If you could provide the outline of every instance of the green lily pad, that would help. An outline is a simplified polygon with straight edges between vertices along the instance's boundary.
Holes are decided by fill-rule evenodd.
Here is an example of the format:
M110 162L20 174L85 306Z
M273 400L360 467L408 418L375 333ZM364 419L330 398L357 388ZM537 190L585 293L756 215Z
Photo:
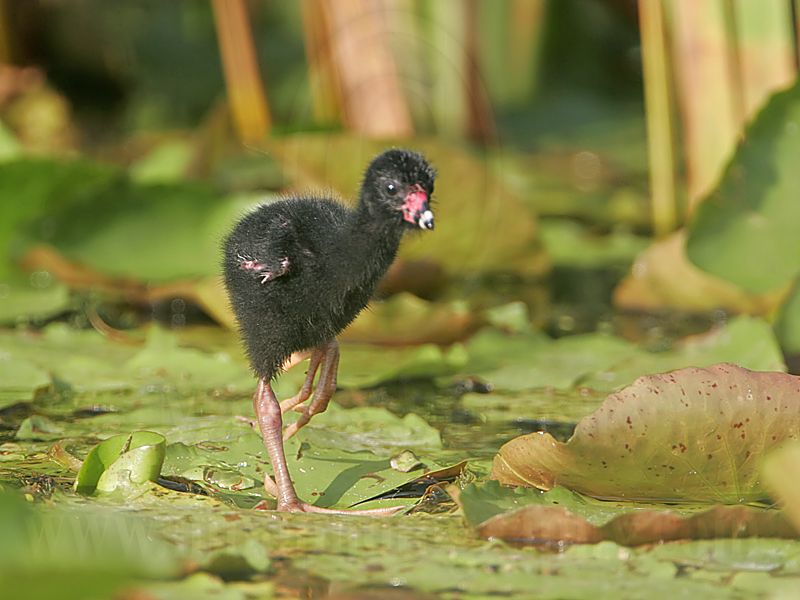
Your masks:
M30 401L34 398L37 392L52 385L50 375L44 370L24 358L9 354L5 351L0 351L0 409L19 402Z
M597 498L669 501L706 501L734 503L760 500L766 496L758 466L758 457L767 449L787 440L800 439L800 378L782 373L750 371L734 365L723 364L704 369L689 368L664 374L643 377L627 388L610 396L596 412L580 421L572 438L564 444L543 433L521 436L503 446L493 462L493 477L502 483L548 489L560 485Z
M236 577L240 578L255 573L263 573L269 570L270 564L269 549L254 539L248 539L239 544L228 546L210 557L205 566L205 570L231 578Z
M698 206L690 227L687 249L689 258L702 269L753 292L765 292L787 284L800 272L800 238L796 234L796 223L800 222L800 205L796 201L796 191L800 185L800 175L794 158L800 151L800 83L774 95L747 129L717 188Z
M519 344L519 351L505 360L500 358L501 365L495 369L475 371L499 390L512 391L540 388L570 389L589 374L606 371L618 364L626 362L641 351L634 345L622 339L605 334L595 333L562 338L556 341L541 343L541 338L535 334L530 340L530 348L526 353L524 343ZM486 352L488 360L496 359L507 352L502 350L495 352L484 348L493 340L495 348L508 340L507 336L488 333L468 344L468 353L479 361L481 353Z
M467 353L462 345L455 344L445 350L434 344L396 348L348 344L341 347L340 368L338 378L339 386L346 388L360 388L371 387L386 381L421 378L430 379L438 376L456 373L467 363Z
M382 409L366 408L347 410L331 407L331 416L326 420L327 412L315 417L311 424L286 443L287 461L300 497L319 506L346 508L380 495L419 476L421 472L404 473L392 467L392 458L401 448L426 446L436 448L441 444L437 432L417 417L401 419ZM183 477L207 485L212 492L223 490L241 492L244 497L265 497L262 485L264 472L272 472L261 436L248 426L230 419L223 421L218 419L205 428L166 434L176 441L167 447L163 475ZM442 466L417 452L426 470L438 470ZM413 499L380 500L376 505L409 505ZM381 426L387 433L386 439L369 432ZM235 480L236 486L227 485Z
M577 386L596 390L609 391L627 384L647 373L662 372L688 366L705 366L722 362L732 362L756 370L785 370L782 353L770 325L761 319L743 316L733 319L723 327L703 335L687 339L670 351L650 352L620 338L601 333L578 335L552 340L539 333L507 335L494 330L484 330L475 335L465 346L470 359L465 373L480 376L501 392L519 392L541 388L568 390Z
M593 236L586 227L575 221L553 218L540 220L540 237L554 265L561 266L585 268L594 268L608 266L626 266L632 263L635 258L648 244L648 240L624 230L601 236Z
M216 389L243 391L254 389L255 384L252 374L245 362L238 361L227 352L222 351L211 354L197 349L180 347L176 335L157 327L153 327L149 329L145 347L127 361L125 365L125 371L137 380L149 385L166 385L180 390L193 389L197 390Z
M130 434L113 436L94 447L87 456L75 480L75 491L84 494L91 494L95 492L109 492L135 484L154 480L159 476L165 455L166 441L160 434L146 431L138 431Z
M46 369L59 384L68 386L77 392L94 392L131 389L134 385L130 376L122 372L121 365L135 353L135 347L111 341L94 330L81 330L70 327L63 323L53 323L42 330L34 332L24 331L0 331L0 345L12 356L29 362L40 369Z
M4 541L0 555L0 584L5 589L16 589L21 597L42 599L55 597L73 599L114 597L129 587L135 579L168 578L177 576L181 568L174 549L159 538L152 520L127 510L123 512L78 499L73 495L56 493L46 505L28 503L12 492L0 492L0 535ZM80 506L70 506L72 500L79 500Z
M729 362L752 370L775 371L785 371L786 367L781 350L771 326L764 320L747 316L738 316L724 326L702 335L690 337L677 344L672 350L664 352L640 352L604 371L592 374L581 381L581 385L597 390L610 391L631 383L638 377L650 373L664 372L689 366L704 367L718 363Z
M332 402L327 411L315 417L308 427L314 429L314 439L321 444L324 436L325 445L331 447L342 447L351 450L367 450L377 454L391 453L403 448L439 449L442 445L439 431L430 425L421 416L411 412L400 418L384 409L375 407L357 407L345 409Z
M253 582L239 582L227 583L222 579L206 572L197 572L180 581L164 582L158 582L146 584L140 584L135 588L148 598L153 598L157 600L172 600L176 598L190 598L198 600L248 600L252 598L259 598L268 599L273 598L274 585L270 582L257 581Z
M71 307L71 298L67 287L53 280L49 274L40 272L31 276L27 281L21 277L12 277L0 283L0 323L10 323L35 319L44 319L57 315ZM31 286L31 279L37 283L37 287Z

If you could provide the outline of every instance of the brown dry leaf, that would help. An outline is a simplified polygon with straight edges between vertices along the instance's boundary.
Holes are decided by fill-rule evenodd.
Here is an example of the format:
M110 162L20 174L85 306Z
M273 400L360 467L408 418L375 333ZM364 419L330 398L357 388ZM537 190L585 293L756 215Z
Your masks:
M614 518L603 526L596 526L562 507L531 506L490 518L478 526L478 533L485 538L499 538L510 542L536 544L557 544L594 543L607 540L621 545L632 546L678 540L757 537L796 539L798 534L781 511L738 506L716 506L707 511L686 517L671 511L645 510L625 514Z
M405 292L382 302L373 301L342 334L339 339L346 342L394 345L413 345L427 343L447 345L463 340L478 328L481 322L467 307L456 303L433 303L425 301Z
M785 373L752 371L730 364L719 364L706 369L690 368L640 378L619 392L610 395L594 413L582 419L569 442L562 443L541 432L518 437L504 445L494 460L492 477L507 485L535 487L547 490L559 485L597 498L653 501L748 502L762 499L767 495L761 480L758 460L766 450L788 440L800 440L800 378Z
M57 280L76 290L96 291L134 303L146 303L176 297L183 297L196 300L194 290L196 281L180 280L162 284L151 284L129 277L111 276L67 258L56 249L49 245L37 244L27 251L20 262L20 266L28 271L43 270L48 272Z
M748 293L731 283L704 272L690 262L686 255L686 230L681 230L653 244L638 256L630 272L614 291L614 303L619 309L650 310L667 308L691 311L706 311L720 308L734 312L752 314L766 314L780 305L787 292L786 289L760 295Z

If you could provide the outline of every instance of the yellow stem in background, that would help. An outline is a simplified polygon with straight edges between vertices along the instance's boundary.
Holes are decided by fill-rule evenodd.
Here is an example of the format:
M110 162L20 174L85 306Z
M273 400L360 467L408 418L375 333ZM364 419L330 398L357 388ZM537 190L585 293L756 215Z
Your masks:
M270 131L271 121L264 88L261 80L248 16L244 0L211 0L213 8L230 108L239 138L243 143L254 144L264 139Z
M675 175L674 118L672 108L671 78L669 71L668 56L662 4L651 0L639 0L640 31L643 63L648 143L648 150L653 226L656 235L663 236L675 229L677 222L677 205Z
M332 63L331 44L324 3L320 0L302 0L302 16L304 37L314 115L317 122L322 123L330 123L340 121L342 112L340 90L336 82L337 78L335 68Z
M330 46L330 60L339 90L345 124L351 129L368 137L397 139L411 136L415 131L409 106L400 83L398 70L390 43L391 30L389 19L395 5L389 0L320 0L318 4L324 24L328 31L327 39Z
M13 39L9 20L7 0L0 0L0 64L11 64L13 57Z

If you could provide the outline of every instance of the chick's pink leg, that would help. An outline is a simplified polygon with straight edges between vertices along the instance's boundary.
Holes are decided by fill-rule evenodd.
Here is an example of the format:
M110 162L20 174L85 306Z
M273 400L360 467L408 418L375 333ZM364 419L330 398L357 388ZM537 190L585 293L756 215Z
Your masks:
M336 390L339 359L339 350L337 341L333 340L316 348L312 357L319 355L321 360L320 375L311 403L303 409L301 414L297 421L287 426L283 435L284 441L290 438L300 429L306 425L314 415L324 412Z
M268 381L260 378L254 400L258 424L273 468L274 480L265 473L264 480L265 491L277 498L277 510L288 512L310 512L348 515L389 516L402 510L402 507L396 507L367 510L338 510L318 507L299 500L289 473L282 437L282 417L279 403Z

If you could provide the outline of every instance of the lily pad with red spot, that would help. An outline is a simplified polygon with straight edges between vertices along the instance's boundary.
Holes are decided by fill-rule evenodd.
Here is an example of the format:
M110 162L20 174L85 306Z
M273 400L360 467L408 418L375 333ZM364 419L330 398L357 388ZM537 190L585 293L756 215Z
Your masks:
M767 497L759 468L762 456L769 449L789 440L800 440L800 378L785 373L752 371L730 364L718 364L705 369L687 368L663 374L645 376L619 392L610 395L596 411L580 421L571 439L563 444L544 432L520 436L504 445L494 460L492 476L503 484L550 489L558 485L598 498L655 501L700 501L730 503L757 501Z

